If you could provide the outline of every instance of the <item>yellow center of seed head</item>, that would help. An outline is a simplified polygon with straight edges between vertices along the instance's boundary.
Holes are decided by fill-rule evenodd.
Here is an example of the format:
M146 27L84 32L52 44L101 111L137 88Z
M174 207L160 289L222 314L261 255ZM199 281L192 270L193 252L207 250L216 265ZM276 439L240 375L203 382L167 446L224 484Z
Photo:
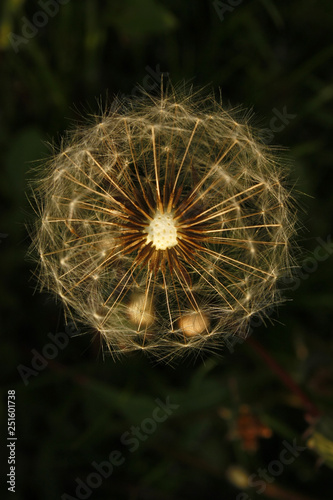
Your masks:
M149 225L145 228L144 232L147 233L147 238L146 242L147 244L151 242L153 246L155 246L156 250L164 250L173 246L177 245L177 231L175 223L172 214L168 213L162 213L158 210L157 210L153 219L151 220Z

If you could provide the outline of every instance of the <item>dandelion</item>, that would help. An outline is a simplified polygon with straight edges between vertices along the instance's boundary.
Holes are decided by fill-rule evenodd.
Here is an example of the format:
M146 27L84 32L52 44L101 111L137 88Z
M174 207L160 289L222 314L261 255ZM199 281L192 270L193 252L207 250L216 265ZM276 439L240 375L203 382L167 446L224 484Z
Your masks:
M222 344L229 335L245 335L252 315L263 314L266 307L278 302L277 279L290 270L290 240L294 232L294 214L290 206L290 192L285 186L285 170L275 153L261 142L246 118L236 111L228 111L211 95L205 97L191 89L179 90L170 86L156 98L143 92L140 98L121 102L88 125L70 134L52 158L35 193L40 217L34 241L39 257L41 285L60 297L68 313L98 331L113 354L137 350L153 352L160 356L186 353L193 349Z

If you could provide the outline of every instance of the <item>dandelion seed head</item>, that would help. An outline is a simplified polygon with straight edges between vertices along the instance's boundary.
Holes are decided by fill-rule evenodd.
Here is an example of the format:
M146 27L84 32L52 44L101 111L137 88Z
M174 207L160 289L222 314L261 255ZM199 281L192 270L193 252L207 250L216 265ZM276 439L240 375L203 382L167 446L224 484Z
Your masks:
M137 99L122 101L91 123L70 134L40 174L41 179L34 191L39 216L32 246L38 256L40 284L62 298L67 313L98 331L113 354L139 350L165 357L222 344L229 335L245 335L252 316L279 302L278 277L289 273L292 266L290 249L295 230L295 209L286 178L286 167L274 151L257 140L248 118L235 110L228 111L212 95L206 96L189 88L182 90L169 86L156 97L144 93Z

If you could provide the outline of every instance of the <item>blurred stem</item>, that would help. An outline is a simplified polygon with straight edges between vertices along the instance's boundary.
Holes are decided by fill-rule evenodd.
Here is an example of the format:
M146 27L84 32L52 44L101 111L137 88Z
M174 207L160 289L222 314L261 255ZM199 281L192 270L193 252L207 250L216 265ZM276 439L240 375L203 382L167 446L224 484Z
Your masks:
M297 493L288 489L283 488L280 486L266 483L266 489L264 495L270 498L272 498L278 500L316 500L312 497L304 496L304 495Z
M265 348L251 337L246 340L252 347L260 356L270 368L280 379L289 390L299 398L302 403L304 407L310 415L316 417L322 414L312 401L308 397L291 377L284 369L270 354Z

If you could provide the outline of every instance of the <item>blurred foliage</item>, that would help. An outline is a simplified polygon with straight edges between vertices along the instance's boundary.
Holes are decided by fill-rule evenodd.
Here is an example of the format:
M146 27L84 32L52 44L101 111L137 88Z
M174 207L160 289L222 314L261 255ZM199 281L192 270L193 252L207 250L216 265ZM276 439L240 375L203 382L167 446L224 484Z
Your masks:
M95 0L46 1L3 0L0 9L0 110L1 150L0 190L3 200L0 229L1 275L2 386L1 429L6 433L7 389L16 389L17 433L16 499L59 499L64 492L75 496L76 478L86 479L94 470L92 463L106 461L113 450L119 450L126 459L92 492L92 499L236 499L259 498L258 487L247 487L242 495L226 472L231 465L255 474L280 456L284 440L308 447L261 493L260 498L329 500L332 496L332 441L333 371L332 364L333 276L331 234L333 208L332 204L333 50L333 2L302 1L250 0L228 9L222 17L216 6L227 2L159 0L125 0L118 2ZM273 134L272 143L288 147L293 176L300 194L301 246L300 272L284 293L291 299L268 323L254 329L253 337L318 408L321 416L309 417L302 401L278 375L250 342L236 344L232 353L227 348L222 357L204 356L175 367L155 365L148 359L136 355L117 362L102 356L98 339L83 335L73 336L65 349L58 349L57 356L28 378L25 386L17 369L20 364L31 369L35 350L41 354L50 340L46 333L65 331L63 313L52 298L34 292L33 264L26 259L29 239L26 228L34 218L25 193L35 163L42 165L49 152L48 142L58 143L61 133L88 113L98 113L114 95L136 95L138 84L151 91L158 90L161 72L168 73L173 82L185 79L199 86L210 84L217 92L220 87L225 102L252 108L256 125L266 130L276 110L295 115L282 130ZM156 399L165 402L168 396L172 404L179 405L151 434L146 433L133 453L121 440L124 433L132 434L134 426L142 427L156 409ZM257 429L270 430L265 438ZM245 404L251 413L242 413ZM254 449L248 449L249 438Z

